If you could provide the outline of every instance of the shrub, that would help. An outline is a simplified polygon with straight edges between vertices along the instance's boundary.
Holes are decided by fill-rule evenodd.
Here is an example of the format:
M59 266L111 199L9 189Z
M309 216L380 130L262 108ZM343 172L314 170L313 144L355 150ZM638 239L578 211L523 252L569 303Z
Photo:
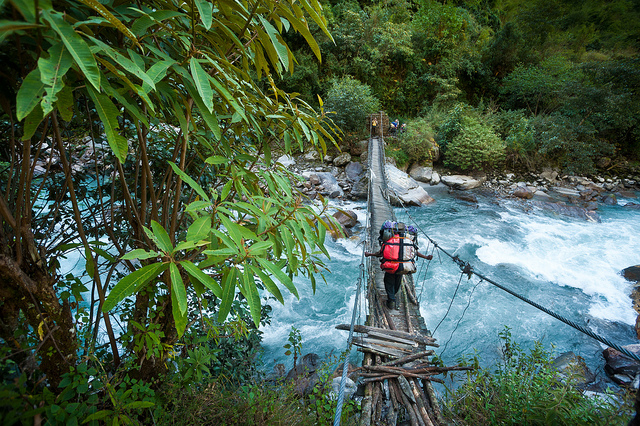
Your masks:
M333 81L325 99L326 111L336 114L333 118L335 124L339 126L345 134L354 133L360 133L364 129L367 115L376 111L380 108L378 99L373 96L369 86L358 81L349 76Z
M575 378L569 377L564 383L552 366L552 354L544 349L538 341L528 353L512 340L509 328L500 333L503 359L495 368L494 372L482 369L469 373L468 379L454 391L448 391L444 406L445 416L460 425L625 425L631 415L631 403L627 400L621 408L612 394L604 398L590 398L582 394L572 383Z
M400 134L394 148L390 149L390 156L396 158L397 163L402 164L420 163L437 159L438 151L438 146L434 139L435 133L427 119L422 118L407 122L406 130Z
M460 124L460 129L458 133L448 145L445 160L445 165L457 167L463 170L475 169L492 168L497 166L505 159L505 151L504 142L500 139L491 126L484 123L476 113L472 115L463 115Z

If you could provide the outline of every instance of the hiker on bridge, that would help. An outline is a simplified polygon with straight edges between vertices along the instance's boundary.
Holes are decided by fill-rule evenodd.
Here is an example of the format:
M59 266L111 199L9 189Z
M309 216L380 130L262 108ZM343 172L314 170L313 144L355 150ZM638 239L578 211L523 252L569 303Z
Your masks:
M381 258L381 269L385 272L384 279L385 289L387 293L387 309L397 309L396 300L396 294L402 283L402 279L403 275L416 273L415 258L417 257L430 260L434 257L431 255L424 255L418 251L417 236L417 230L412 226L406 226L403 222L385 221L380 230L380 234L378 240L381 247L377 253L365 252L366 257L374 256Z

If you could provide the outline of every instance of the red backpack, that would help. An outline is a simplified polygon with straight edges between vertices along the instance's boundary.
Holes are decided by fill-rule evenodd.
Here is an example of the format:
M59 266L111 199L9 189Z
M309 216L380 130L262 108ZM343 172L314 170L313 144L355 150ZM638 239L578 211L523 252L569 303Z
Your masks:
M417 236L415 232L408 232L403 222L393 224L395 225L391 228L385 228L387 236L392 235L391 237L381 242L382 246L382 254L381 269L388 273L397 274L411 274L416 272L416 268L415 261L417 249Z

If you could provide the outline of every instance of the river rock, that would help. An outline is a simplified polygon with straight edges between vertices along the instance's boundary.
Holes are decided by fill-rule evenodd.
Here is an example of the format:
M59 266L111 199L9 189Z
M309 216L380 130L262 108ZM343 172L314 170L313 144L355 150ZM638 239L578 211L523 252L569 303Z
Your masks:
M439 174L435 171L433 171L431 179L429 183L433 186L437 185L441 183L441 178Z
M617 205L617 198L615 195L615 194L610 193L605 195L601 198L601 202L606 205Z
M294 381L294 390L298 395L303 396L309 395L319 380L317 372L317 369L320 365L320 357L314 353L309 353L302 358L302 361L289 371L286 378L289 381Z
M418 206L425 205L435 201L415 180L388 162L385 166L388 180L389 194L389 199L393 205Z
M464 190L468 190L476 188L482 185L486 178L475 179L474 177L463 175L450 175L448 176L442 176L441 181L446 185L454 189Z
M340 210L333 214L333 217L343 226L348 229L356 225L358 222L357 214L351 210Z
M360 156L365 152L368 150L368 140L364 140L359 142L352 145L350 152L352 156L356 156L356 157Z
M558 176L558 172L550 169L544 169L542 173L540 173L540 177L552 183L555 182Z
M356 393L357 387L354 381L347 377L345 380L345 386L343 396L344 400L348 400ZM342 380L341 377L334 377L331 384L331 388L330 397L334 400L338 398Z
M622 276L629 281L640 283L640 265L634 265L636 266L631 266L621 271Z
M517 197L525 199L529 199L533 198L534 194L534 192L527 187L525 186L519 186L513 191L513 195Z
M317 151L313 150L311 150L304 155L304 159L307 161L319 161L320 159L320 155Z
M558 203L544 201L532 200L532 204L533 204L543 209L551 211L558 214L570 217L577 218L592 222L601 222L600 216L594 211L586 209L582 207L572 205L568 205L562 202L556 202Z
M320 181L320 183L318 186L318 190L322 195L326 195L332 198L336 198L344 196L344 192L334 175L328 172L318 172L316 174Z
M344 152L339 155L333 160L333 164L338 167L342 167L346 166L350 161L351 163L351 154L347 152Z
M603 355L606 361L605 371L613 381L621 385L628 386L632 384L640 372L640 362L634 360L615 349L610 347L603 350ZM640 344L626 345L623 348L636 355L640 355Z
M477 198L473 193L465 192L467 191L455 190L450 190L449 193L456 198L470 203L477 204Z
M561 376L564 382L568 379L580 389L584 389L591 383L595 382L596 376L587 366L583 358L574 354L573 352L567 352L562 354L553 361L552 366Z
M277 159L277 162L288 168L289 167L295 164L295 161L293 157L289 155L283 155Z
M347 180L352 181L352 182L358 180L364 169L363 168L362 164L358 162L350 162L346 165L345 170L345 172Z
M368 183L369 181L367 173L363 173L353 184L350 193L351 197L355 199L367 199L368 195Z
M423 166L418 164L414 164L409 171L409 175L414 179L419 182L429 183L431 181L433 173L433 167Z

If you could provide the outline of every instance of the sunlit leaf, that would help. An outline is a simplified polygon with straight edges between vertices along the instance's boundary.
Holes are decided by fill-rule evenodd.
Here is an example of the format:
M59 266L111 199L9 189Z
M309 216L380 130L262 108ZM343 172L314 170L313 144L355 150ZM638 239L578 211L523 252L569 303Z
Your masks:
M102 308L103 312L107 312L115 307L116 305L127 297L132 295L138 291L151 280L156 277L169 266L165 263L155 263L143 267L127 275L119 281L113 289L109 293Z

